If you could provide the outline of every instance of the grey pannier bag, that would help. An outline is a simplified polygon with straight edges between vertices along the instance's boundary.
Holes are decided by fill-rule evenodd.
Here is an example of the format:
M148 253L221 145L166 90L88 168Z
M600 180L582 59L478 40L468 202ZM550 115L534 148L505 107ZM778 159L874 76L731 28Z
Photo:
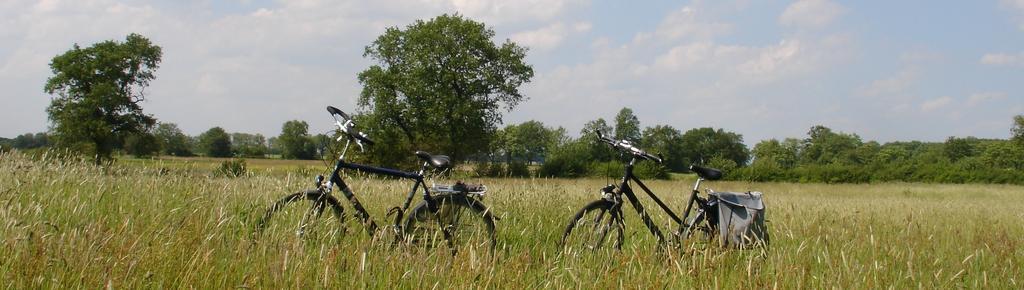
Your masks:
M745 248L753 246L768 246L769 236L765 221L765 207L762 201L762 192L735 193L731 192L715 192L711 194L718 198L718 226L720 242L722 246Z

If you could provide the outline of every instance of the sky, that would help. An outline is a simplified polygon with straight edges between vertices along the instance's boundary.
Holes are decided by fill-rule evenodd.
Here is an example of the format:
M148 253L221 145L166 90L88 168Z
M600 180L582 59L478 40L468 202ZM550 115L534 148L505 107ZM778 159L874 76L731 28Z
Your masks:
M748 146L769 138L804 137L811 126L821 125L882 142L907 140L940 141L950 137L1008 138L1013 115L1024 114L1024 0L964 1L838 1L824 0L768 1L408 0L391 1L307 0L280 1L242 0L117 1L113 0L0 0L0 138L47 130L49 124L45 111L52 97L42 91L50 75L49 60L77 45L86 46L105 40L122 40L130 33L140 33L163 48L163 60L147 90L143 110L163 122L175 123L191 136L218 125L229 131L278 135L285 120L306 120L314 134L330 130L331 120L323 107L330 105L357 112L356 99L361 89L355 75L375 63L363 56L364 48L388 27L403 27L415 21L453 12L483 23L496 32L496 43L508 39L530 49L525 60L535 68L535 77L520 89L528 99L504 115L505 125L534 119L576 134L587 121L602 118L610 121L622 107L632 108L643 126L670 125L683 131L700 127L722 128L742 134Z

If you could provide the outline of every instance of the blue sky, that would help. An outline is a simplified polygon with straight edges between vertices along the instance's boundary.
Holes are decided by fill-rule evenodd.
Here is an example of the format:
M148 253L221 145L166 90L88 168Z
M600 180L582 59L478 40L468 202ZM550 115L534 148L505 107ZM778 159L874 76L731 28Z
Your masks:
M506 115L506 124L535 119L576 133L586 121L602 117L610 120L622 106L633 108L644 126L667 124L682 130L709 126L739 132L750 145L767 138L803 137L810 127L819 124L879 141L912 140L940 141L949 136L1007 138L1012 117L1024 111L1024 0L966 1L642 1L533 0L271 1L245 0L226 1L0 0L0 97L6 106L0 107L0 137L42 131L48 126L44 110L51 98L42 92L50 59L77 43L85 45L138 32L164 47L164 60L143 106L145 111L194 135L218 125L229 131L277 135L284 120L301 119L310 122L312 132L329 130L330 122L322 107L333 105L353 110L360 88L355 75L371 63L362 57L363 48L387 27L404 25L444 13L460 13L494 28L499 42L507 38L530 48L527 61L535 66L535 80L522 88L529 99Z

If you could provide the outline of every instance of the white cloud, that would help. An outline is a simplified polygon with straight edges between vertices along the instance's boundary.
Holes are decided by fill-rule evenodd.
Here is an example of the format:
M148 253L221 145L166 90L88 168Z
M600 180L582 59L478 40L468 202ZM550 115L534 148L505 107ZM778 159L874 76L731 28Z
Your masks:
M1002 92L983 92L981 93L976 93L969 96L967 100L967 105L973 107L986 102L998 100L1005 98L1006 94Z
M861 94L863 95L875 97L890 97L903 94L909 86L916 82L919 77L919 72L915 69L910 68L899 71L896 75L887 78L875 80L867 86L861 89Z
M585 0L529 0L515 1L493 0L441 0L440 2L472 18L484 21L485 23L498 25L510 22L522 22L525 20L549 20L561 14L571 7L587 1Z
M980 59L980 63L988 65L1001 66L1024 66L1024 52L1014 54L1012 53L990 53L986 54Z
M565 39L573 34L584 33L590 30L591 24L587 22L580 22L572 25L571 27L560 22L547 26L539 29L515 33L509 38L517 43L533 49L546 50L554 49L562 43Z
M931 112L944 107L951 104L953 100L952 97L947 96L943 96L935 99L928 100L922 103L920 107L921 111L926 112Z
M729 32L733 28L731 24L704 19L706 13L699 7L685 6L668 14L653 32L641 32L636 35L634 42L664 41L674 41L682 39L701 40L707 40Z
M1016 17L1019 23L1019 29L1024 31L1024 0L1001 0L1001 5L1010 8L1016 12Z
M817 29L826 27L842 14L844 8L840 5L827 0L799 0L789 5L779 17L779 23L786 26Z

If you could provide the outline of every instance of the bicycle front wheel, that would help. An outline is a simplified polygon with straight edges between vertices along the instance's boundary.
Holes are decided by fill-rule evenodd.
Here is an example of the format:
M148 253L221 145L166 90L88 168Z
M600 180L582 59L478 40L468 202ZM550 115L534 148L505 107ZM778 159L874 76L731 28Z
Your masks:
M574 252L592 250L596 250L608 244L615 249L621 249L623 241L623 224L619 208L612 201L601 199L590 203L581 209L574 215L565 229L560 244L563 252Z
M419 204L412 210L407 218L403 227L405 241L410 244L429 247L435 247L446 243L454 253L460 248L481 249L488 251L493 251L496 242L494 221L491 213L487 207L477 200L461 194L434 196L430 202L424 201Z
M290 194L272 204L264 213L258 223L254 234L255 238L266 239L271 238L276 239L288 237L297 237L304 240L315 239L320 240L337 238L344 230L342 225L345 218L343 208L335 197L314 189ZM324 212L330 209L330 217L323 217Z

